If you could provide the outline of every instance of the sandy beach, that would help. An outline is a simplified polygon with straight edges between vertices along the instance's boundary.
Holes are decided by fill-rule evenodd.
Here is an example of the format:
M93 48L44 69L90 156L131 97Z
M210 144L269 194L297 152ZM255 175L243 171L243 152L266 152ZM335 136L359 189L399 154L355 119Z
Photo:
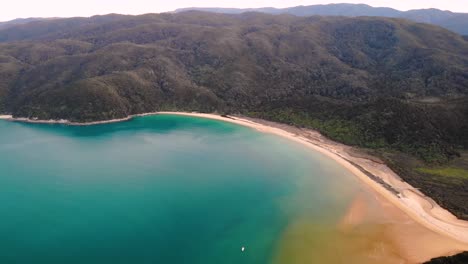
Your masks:
M440 235L438 236L429 232L417 225L412 223L399 224L392 226L393 232L388 236L405 245L397 250L411 263L419 263L441 255L451 255L468 249L468 221L459 220L447 210L439 206L436 202L405 182L387 166L376 158L362 157L355 156L351 147L329 140L318 132L310 129L302 129L267 121L242 117L231 116L227 117L211 114L168 112L161 112L161 114L169 114L186 115L225 121L253 128L261 132L280 136L304 145L333 159L350 171L377 193L376 198L379 202L381 207L390 211L391 219L403 222L410 218L420 225ZM355 211L354 215L365 214L366 209L356 209L355 204L350 209ZM393 206L389 207L388 202Z
M0 116L0 119L37 123L57 123L71 125L90 125L124 121L139 116L158 114L165 114L184 115L219 120L253 128L261 132L277 135L298 143L321 153L333 159L355 175L375 192L383 204L389 203L394 207L398 208L397 213L404 214L400 220L404 222L406 216L428 229L445 238L438 242L435 236L424 236L413 227L400 230L400 234L406 233L420 236L419 243L429 243L427 247L419 245L406 245L419 251L417 254L413 252L407 254L413 254L412 259L415 262L429 259L436 256L454 254L460 251L468 250L468 221L459 220L452 214L438 205L435 201L404 181L389 168L377 159L356 154L351 147L329 140L316 131L309 129L301 129L286 125L255 119L234 116L224 117L214 114L171 112L158 112L130 116L126 118L90 123L75 123L64 120L38 120L22 118L13 118L7 115ZM362 218L365 211L361 202L357 201L350 210L354 212L347 216L347 221L351 223L357 222ZM402 243L409 241L401 238Z
M351 147L335 142L324 137L319 132L308 129L300 129L289 126L266 121L237 117L224 117L212 114L168 112L159 112L162 114L170 114L187 115L218 120L225 121L253 128L261 132L274 134L302 144L326 155L333 159L345 167L378 192L401 209L410 215L413 219L427 227L437 232L455 239L463 243L468 243L468 221L459 220L452 214L441 207L430 198L424 195L417 189L405 182L389 168L385 164L367 158L354 156ZM376 179L371 178L365 171L373 175Z

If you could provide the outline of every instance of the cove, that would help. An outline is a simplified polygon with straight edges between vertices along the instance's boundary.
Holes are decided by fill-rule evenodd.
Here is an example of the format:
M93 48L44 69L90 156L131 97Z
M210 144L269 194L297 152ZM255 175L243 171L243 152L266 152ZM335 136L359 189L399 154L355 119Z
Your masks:
M365 263L369 259L363 256L368 241L362 236L371 234L380 239L379 226L365 225L355 233L343 233L341 229L343 218L357 196L367 201L372 194L349 172L325 156L285 139L226 122L185 116L167 115L156 115L135 118L125 122L88 126L75 126L0 122L0 263L301 263L305 260L336 261L346 263ZM393 254L395 260L398 254L386 252L385 258Z

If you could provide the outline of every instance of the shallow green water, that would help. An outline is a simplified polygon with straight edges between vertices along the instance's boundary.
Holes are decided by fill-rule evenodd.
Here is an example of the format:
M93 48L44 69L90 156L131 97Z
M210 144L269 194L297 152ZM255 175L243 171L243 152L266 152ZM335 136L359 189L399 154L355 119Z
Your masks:
M360 185L355 178L328 158L284 139L225 122L173 115L160 115L136 118L128 122L82 127L15 123L0 121L0 263L206 263L272 263L278 248L284 230L297 219L306 217L318 225L334 228Z

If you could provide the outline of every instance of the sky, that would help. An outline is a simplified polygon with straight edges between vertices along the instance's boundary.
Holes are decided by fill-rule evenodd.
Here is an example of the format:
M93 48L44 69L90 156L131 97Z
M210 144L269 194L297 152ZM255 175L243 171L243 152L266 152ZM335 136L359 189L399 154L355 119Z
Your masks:
M376 7L391 7L399 10L403 10L427 8L435 8L457 12L464 12L468 13L468 0L356 0L340 0L336 1L324 0L234 0L227 1L213 0L75 0L71 1L65 0L2 0L0 11L0 21L8 21L16 18L39 17L65 17L101 15L110 13L131 14L157 13L170 11L184 7L234 7L243 8L266 7L278 7L278 8L302 5L307 5L337 3L364 3Z

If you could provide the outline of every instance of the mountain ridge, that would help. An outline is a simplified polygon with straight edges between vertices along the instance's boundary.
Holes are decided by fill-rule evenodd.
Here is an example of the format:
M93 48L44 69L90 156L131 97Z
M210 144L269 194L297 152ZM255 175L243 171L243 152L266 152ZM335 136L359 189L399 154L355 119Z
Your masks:
M0 23L0 30L10 27L18 25L26 24L32 22L47 20L51 20L56 19L58 18L50 18L34 17L31 17L27 18L17 18L12 20L1 22Z
M361 16L374 16L400 18L408 19L417 22L427 23L441 26L458 33L462 35L468 35L468 13L460 13L432 8L403 11L387 7L374 7L364 4L353 4L344 3L340 4L333 4L300 6L284 8L275 8L271 7L259 8L219 8L213 7L201 8L193 7L176 9L174 12L184 12L192 10L201 11L221 13L236 14L247 12L260 12L274 14L290 14L300 16L310 16L314 15L331 16L348 16L352 17Z
M352 17L359 16L378 16L408 19L417 22L427 23L441 26L453 31L462 35L468 35L468 13L460 13L447 10L442 10L434 8L418 9L414 9L406 11L402 11L388 7L374 7L364 4L359 4L339 3L337 4L306 5L284 8L265 7L259 8L229 8L207 7L189 7L176 9L171 13L176 13L190 11L201 11L232 14L238 14L246 12L259 12L273 14L290 14L300 16L310 16L314 15L331 16L348 16ZM19 18L8 21L0 22L0 29L4 29L13 25L24 24L31 22L53 19L61 19L59 18Z

